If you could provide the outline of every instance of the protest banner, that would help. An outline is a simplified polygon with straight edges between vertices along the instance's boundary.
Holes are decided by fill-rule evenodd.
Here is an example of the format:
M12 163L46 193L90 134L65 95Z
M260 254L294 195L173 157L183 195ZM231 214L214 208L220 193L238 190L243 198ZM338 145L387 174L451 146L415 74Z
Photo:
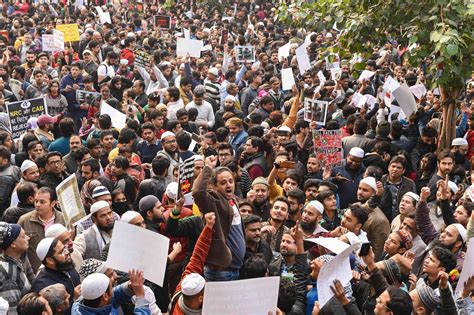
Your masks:
M108 12L104 12L100 6L97 6L95 7L98 13L100 22L101 24L105 24L107 23L111 24L111 20L110 13Z
M280 61L283 59L281 58L286 58L288 57L290 53L290 49L291 45L292 44L288 43L282 46L278 49L278 60Z
M56 29L64 34L64 42L73 42L78 41L80 40L80 36L78 26L78 24L61 24L56 26Z
M109 268L115 269L126 273L132 269L142 270L144 274L144 278L162 287L165 274L168 256L169 242L169 238L149 230L130 224L119 221L115 221L114 228L106 263Z
M284 91L291 90L293 85L295 85L295 81L293 72L292 68L286 68L281 70L282 90Z
M139 50L135 51L135 59L134 64L135 66L144 67L142 68L150 67L150 59L152 56L148 53L142 50Z
M253 46L236 46L235 49L235 58L236 62L240 62L242 63L247 61L250 62L254 62L255 60L255 47Z
M58 51L63 51L64 49L64 33L61 32L57 30L53 30L53 34L43 34L42 37L42 50L45 51L53 52Z
M244 314L261 315L276 314L276 310L279 290L280 277L267 277L261 278L220 282L206 282L204 293L204 297L202 314L211 315L234 314Z
M295 52L296 54L297 61L299 70L301 75L305 75L304 74L307 70L311 69L311 65L310 61L309 56L306 49L307 45L306 44L302 44L301 46L297 48Z
M184 197L185 205L192 205L194 202L192 195L192 189L194 178L194 160L195 162L194 156L187 159L179 165L179 169L178 184L179 182L178 193L179 195Z
M79 104L81 104L85 103L90 105L91 104L101 96L102 95L98 92L89 91L81 90L76 90L76 99Z
M155 27L156 26L158 26L163 29L171 29L171 16L157 15L154 18Z
M410 115L416 111L417 107L416 101L412 92L406 83L402 83L397 89L392 91L392 93L406 117L410 117Z
M73 226L78 221L86 216L82 201L81 202L79 187L77 181L76 175L72 174L64 180L56 187L56 191L59 204L61 208L62 213L64 217L66 225L72 224Z
M100 107L101 107L100 114L101 115L106 114L110 116L111 118L113 128L114 127L120 129L124 128L126 125L126 118L127 118L126 114L125 114L106 103L106 102L102 101Z
M199 40L194 40L182 38L177 38L177 47L176 52L178 57L185 57L189 54L191 57L200 58L201 52L202 47L203 49L203 41Z
M322 101L314 99L306 98L304 100L304 119L309 122L316 121L317 125L322 125L323 127L326 123L326 121L328 106L328 101Z
M46 103L44 98L36 98L22 101L7 103L6 106L10 121L10 124L12 133L12 137L14 140L19 139L22 134L27 130L28 120L33 117L37 117L43 114L47 114Z
M342 153L342 132L339 128L339 130L313 130L313 142L315 150L315 154L318 159L325 165L332 166L340 165L342 161L343 154Z
M423 84L418 84L410 87L410 89L414 95L417 99L421 99L427 92L426 86Z

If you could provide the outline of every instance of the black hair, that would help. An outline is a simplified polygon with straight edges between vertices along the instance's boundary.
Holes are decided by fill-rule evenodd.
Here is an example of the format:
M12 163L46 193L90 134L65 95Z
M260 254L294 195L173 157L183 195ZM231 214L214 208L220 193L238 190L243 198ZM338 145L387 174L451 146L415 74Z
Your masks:
M280 282L278 298L277 307L286 314L290 312L297 299L298 293L296 284L292 281L288 279L281 279Z
M126 170L127 169L130 167L130 164L127 158L119 155L114 158L113 163L115 166Z
M265 259L265 257L262 253L258 253L251 256L245 260L243 266L241 270L242 279L250 279L254 278L265 277L267 272L268 264Z
M157 175L164 175L165 171L169 168L170 164L170 162L166 157L162 156L156 156L152 161L152 169L156 176Z
M372 165L371 165L366 168L366 175L369 177L373 177L378 181L382 181L383 171L380 167Z
M32 315L43 314L43 312L46 312L46 303L42 302L40 293L32 292L26 294L22 297L18 303L17 310L18 314L27 315Z
M114 134L112 130L105 130L103 131L102 131L100 135L100 139L102 140L107 136L114 136Z
M111 118L108 114L103 114L99 116L98 120L98 124L101 129L104 130L110 129L112 127L112 123Z
M99 163L96 159L92 158L91 158L86 160L81 163L81 166L86 166L90 167L92 172L100 172L100 165Z
M179 149L184 151L188 150L190 145L192 141L192 139L189 133L183 130L176 134L176 139Z
M457 264L457 260L455 254L454 254L449 250L445 248L437 246L432 249L431 252L440 262L440 266L445 268L445 272L448 273L455 268Z
M324 204L323 201L328 198L336 195L332 190L324 190L326 191L318 192L316 199L318 201Z
M357 218L358 222L359 223L363 226L368 219L368 213L367 209L361 206L354 204L350 205L349 208L353 216Z
M67 118L63 118L59 123L59 128L63 137L67 138L74 134L75 124L74 126L74 122L71 118L65 117Z
M390 297L390 301L386 303L391 312L395 315L402 315L411 314L413 307L413 303L411 298L409 294L405 291L395 286L390 286L386 289Z
M303 191L299 188L294 188L287 193L287 197L291 197L297 199L298 204L304 204L305 202L306 197L304 191Z
M216 138L218 142L224 142L224 140L228 137L229 133L229 129L226 127L221 127L217 129L215 133L216 134Z
M368 124L366 120L361 118L358 118L354 123L354 129L353 127L354 134L361 135L365 135L365 132L366 134L368 128Z
M251 224L255 223L259 223L263 221L262 220L258 215L251 214L244 217L243 220L244 227L246 227Z
M131 141L136 140L137 136L134 130L130 128L123 128L120 132L119 138L118 141L121 144L127 144Z
M316 187L319 188L320 184L321 181L317 179L307 179L304 184L303 189L305 192L308 188L312 187Z
M326 180L322 180L321 182L320 180L318 187L325 186L330 188L333 192L337 194L338 190L338 186L330 181Z
M180 92L178 88L174 87L169 87L167 90L167 91L172 99L175 101L179 100L180 96Z
M17 194L18 198L21 203L26 203L28 198L33 196L34 198L36 185L30 182L26 182L19 183L16 189Z

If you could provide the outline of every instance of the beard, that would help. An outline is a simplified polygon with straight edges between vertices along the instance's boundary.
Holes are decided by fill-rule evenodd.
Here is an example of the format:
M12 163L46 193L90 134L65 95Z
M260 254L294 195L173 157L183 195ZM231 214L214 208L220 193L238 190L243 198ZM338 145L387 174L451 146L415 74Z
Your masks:
M54 261L55 261L56 269L59 271L69 271L75 268L73 261L72 260L64 262L60 262L53 257Z
M153 214L152 219L152 221L156 223L160 223L164 222L164 220L163 216Z
M295 252L291 251L290 251L287 249L282 249L281 248L280 253L283 257L290 257L295 255Z
M253 205L257 206L255 207L260 207L264 205L265 205L265 204L267 201L267 199L263 199L255 198L253 202Z
M115 221L112 222L112 223L101 225L103 224L98 225L98 227L99 229L104 231L107 232L111 232L109 231L113 230L114 225Z
M314 221L315 222L306 223L302 221L301 220L300 225L303 231L310 233L312 233L316 228L316 224L318 224Z
M455 245L455 243L448 245L443 244L439 239L435 239L432 243L430 250L435 247L440 247L446 249L450 250L451 252Z

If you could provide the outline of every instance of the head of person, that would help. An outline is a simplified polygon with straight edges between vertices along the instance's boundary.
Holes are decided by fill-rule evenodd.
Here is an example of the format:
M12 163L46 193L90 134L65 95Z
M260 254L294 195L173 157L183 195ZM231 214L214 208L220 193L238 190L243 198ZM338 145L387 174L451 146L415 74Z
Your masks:
M20 169L22 173L22 177L25 181L34 183L38 182L40 175L38 167L33 161L29 160L25 160L22 164L20 168Z
M250 215L247 215L243 218L243 222L245 230L245 234L246 242L247 244L252 245L258 244L261 240L261 219L259 216L252 214L248 214Z
M100 185L96 187L95 187L92 192L92 200L93 198L94 202L101 201L105 201L109 203L109 205L112 205L112 199L110 191L104 186Z
M115 222L112 210L110 204L106 201L103 200L95 202L91 207L90 210L92 220L95 225L101 230L108 232L112 231Z
M405 172L407 162L405 157L401 155L395 155L390 161L388 169L389 179L393 182L398 182L402 177Z
M355 171L359 170L362 165L362 160L365 154L363 150L364 149L362 149L358 147L353 147L350 151L346 159L347 166L352 170Z
M106 151L110 151L113 147L115 142L115 139L112 131L110 130L104 130L106 131L102 131L101 134L100 142L102 146Z
M137 139L137 136L134 130L130 128L123 128L120 132L119 139L118 137L118 142L124 146L130 149L133 149L133 146Z
M81 163L80 169L81 171L81 175L82 177L85 181L98 178L100 175L100 166L99 162L95 159L91 158L90 158L82 162Z
M350 205L349 209L344 213L344 216L341 222L341 226L352 232L358 236L361 231L362 227L368 219L368 213L367 209L361 206L357 205Z
M456 224L451 224L446 227L441 233L439 237L438 241L441 247L449 249L451 252L455 253L462 249L467 240L467 232L464 226L458 223L454 223Z
M27 148L28 156L30 159L34 161L37 157L44 155L45 153L43 145L38 141L36 140L29 143Z
M227 143L220 143L217 147L217 149L219 165L224 166L233 161L233 150L231 145Z
M375 315L402 315L411 314L413 308L413 304L410 295L405 291L395 286L389 286L376 300L376 305L374 311Z
M11 152L8 148L4 146L0 146L0 168L3 168L9 165L10 165L11 153Z
M300 225L304 231L309 232L313 232L316 228L318 224L321 220L324 209L324 205L320 202L316 200L311 200L306 206L303 210L302 216L301 220Z
M46 131L50 131L53 130L54 123L55 123L57 119L49 115L45 114L38 116L38 118L37 123L39 128ZM56 83L57 85L58 83L57 81L52 81L50 84L50 89L52 89Z
M18 199L21 204L26 205L32 206L34 205L36 189L36 184L34 184L30 182L20 182L17 186L16 188Z
M70 304L69 299L70 299L70 295L67 291L65 286L61 283L58 283L47 286L38 293L47 300L52 310L53 314L62 314L67 312L70 308Z
M283 197L280 197L276 198L271 209L270 210L270 216L271 220L277 223L283 223L286 219L288 215L290 206L290 204L287 198Z
M309 156L306 164L306 168L308 173L311 174L317 173L321 171L321 162L314 154L310 154L310 156Z
M287 198L290 205L289 212L290 215L298 213L301 213L304 206L306 197L304 192L300 189L299 188L295 188L287 192Z
M139 209L142 216L146 219L155 222L164 222L164 216L163 214L165 210L162 204L157 197L152 195L148 195L140 199L139 205Z
M283 181L282 187L284 191L285 195L286 194L290 191L299 187L299 184L301 180L299 175L296 172L292 171L290 172L288 172Z
M441 306L441 300L439 294L430 286L426 284L424 279L418 279L415 289L409 292L413 305L413 314L433 314L433 312Z
M81 284L81 293L83 297L83 304L88 307L93 309L100 308L107 305L111 303L113 298L113 279L102 273L92 273L85 278Z
M28 293L23 296L18 303L16 312L19 314L30 315L53 315L53 312L47 300L42 296L38 293L34 292L35 293Z
M68 249L62 242L55 238L49 237L50 238L45 238L40 241L36 249L36 252L38 257L44 266L50 269L60 271L68 271L74 269L74 264L71 257L70 253Z
M163 149L167 152L173 154L177 152L178 151L178 147L176 139L176 135L174 133L167 131L162 134L161 139L163 145Z
M155 127L151 122L146 122L148 123L143 124L142 129L142 138L149 143L155 142L156 140L155 132L156 128Z
M194 178L197 178L201 173L205 165L203 157L200 155L194 155L194 163L193 172Z
M35 207L36 211L41 214L46 214L51 213L55 210L53 209L56 204L56 196L55 192L51 189L47 187L41 187L36 191L35 196Z
M268 264L263 253L258 253L257 254L249 256L244 262L243 266L242 266L240 274L242 279L248 279L265 277L267 274Z
M253 155L260 152L263 152L264 147L264 143L262 139L254 136L250 137L249 137L244 145L244 152L249 156Z
M115 157L111 164L111 173L115 176L120 177L126 174L130 166L130 162L129 161L126 157L122 156L119 156Z
M456 267L457 262L455 254L448 250L448 249L436 246L430 251L423 264L423 273L426 273L430 277L437 277L440 271L444 271L444 272L448 273Z
M46 155L46 159L47 165L46 165L48 172L57 176L60 176L64 170L64 164L63 162L61 153L60 153L56 151L52 151L54 152L50 152Z
M421 137L421 141L429 145L434 145L436 136L437 136L437 132L436 129L430 126L427 126L422 129Z
M453 215L456 222L466 227L471 215L474 208L474 203L472 202L464 202L464 203L458 206L455 210Z
M317 196L318 192L319 185L320 181L316 179L309 179L305 181L303 188L307 200L315 200Z
M407 251L411 249L413 245L413 238L411 234L407 231L403 229L391 233L388 237L384 244L384 252L391 256L398 254L403 255Z
M122 214L120 221L123 222L133 225L134 225L141 228L145 228L145 222L143 216L138 212L131 210L129 210Z
M283 234L280 245L280 254L284 257L290 257L295 255L296 253L296 243L289 230L283 233Z
M29 244L28 242L30 238L25 232L21 226L17 224L12 224L4 222L0 222L0 247L4 252L7 255L17 259L27 251Z
M243 201L242 201L238 204L239 206L239 210L243 218L244 217L253 214L254 210L254 209L253 205L249 202L245 200Z
M235 181L234 176L232 172L229 168L220 166L216 168L213 172L211 178L211 182L214 189L220 194L227 199L230 200L233 198L235 189Z
M439 174L443 177L445 177L450 174L453 170L454 166L454 158L452 153L448 150L442 150L438 155L438 160L437 164L438 168L438 174Z
M357 192L357 200L362 203L364 203L368 201L373 195L375 195L377 189L376 180L374 177L364 177L359 183L358 189Z
M183 301L187 307L194 310L198 310L202 308L204 296L205 279L201 275L197 273L190 273L184 277L181 284L183 297Z
M405 193L400 202L399 209L400 214L402 215L406 215L415 211L416 210L416 206L419 200L419 196L416 194L412 192L409 192Z
M241 119L236 117L232 117L226 121L225 126L229 129L229 133L231 137L235 137L238 133L242 131L243 127L243 123Z
M73 251L73 244L72 233L66 227L61 224L57 223L55 223L48 227L45 232L45 237L48 238L54 238L62 242L69 252L70 253L74 252Z
M268 181L263 177L257 177L252 183L252 190L253 190L255 194L255 198L253 202L255 205L259 205L259 206L263 205L268 202L269 192L269 188Z
M337 201L336 194L331 190L327 190L323 191L317 195L316 200L320 202L324 206L324 210L329 212L338 210L337 209Z

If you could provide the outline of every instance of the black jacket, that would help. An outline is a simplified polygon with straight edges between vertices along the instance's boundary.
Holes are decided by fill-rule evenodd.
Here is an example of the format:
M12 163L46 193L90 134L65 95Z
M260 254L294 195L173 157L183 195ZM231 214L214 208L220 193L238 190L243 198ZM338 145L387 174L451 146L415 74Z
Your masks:
M16 224L21 216L25 214L34 210L35 210L34 205L25 204L20 202L17 206L13 206L6 209L2 216L2 221L9 223Z
M145 180L140 183L136 197L134 208L137 209L140 201L142 198L148 195L153 195L157 197L161 201L164 193L165 193L167 185L166 186L166 181L165 177L161 176L155 176Z
M39 187L47 187L55 191L57 186L65 179L69 176L68 175L65 171L59 177L54 174L50 173L46 173L41 176L40 179L39 183Z

